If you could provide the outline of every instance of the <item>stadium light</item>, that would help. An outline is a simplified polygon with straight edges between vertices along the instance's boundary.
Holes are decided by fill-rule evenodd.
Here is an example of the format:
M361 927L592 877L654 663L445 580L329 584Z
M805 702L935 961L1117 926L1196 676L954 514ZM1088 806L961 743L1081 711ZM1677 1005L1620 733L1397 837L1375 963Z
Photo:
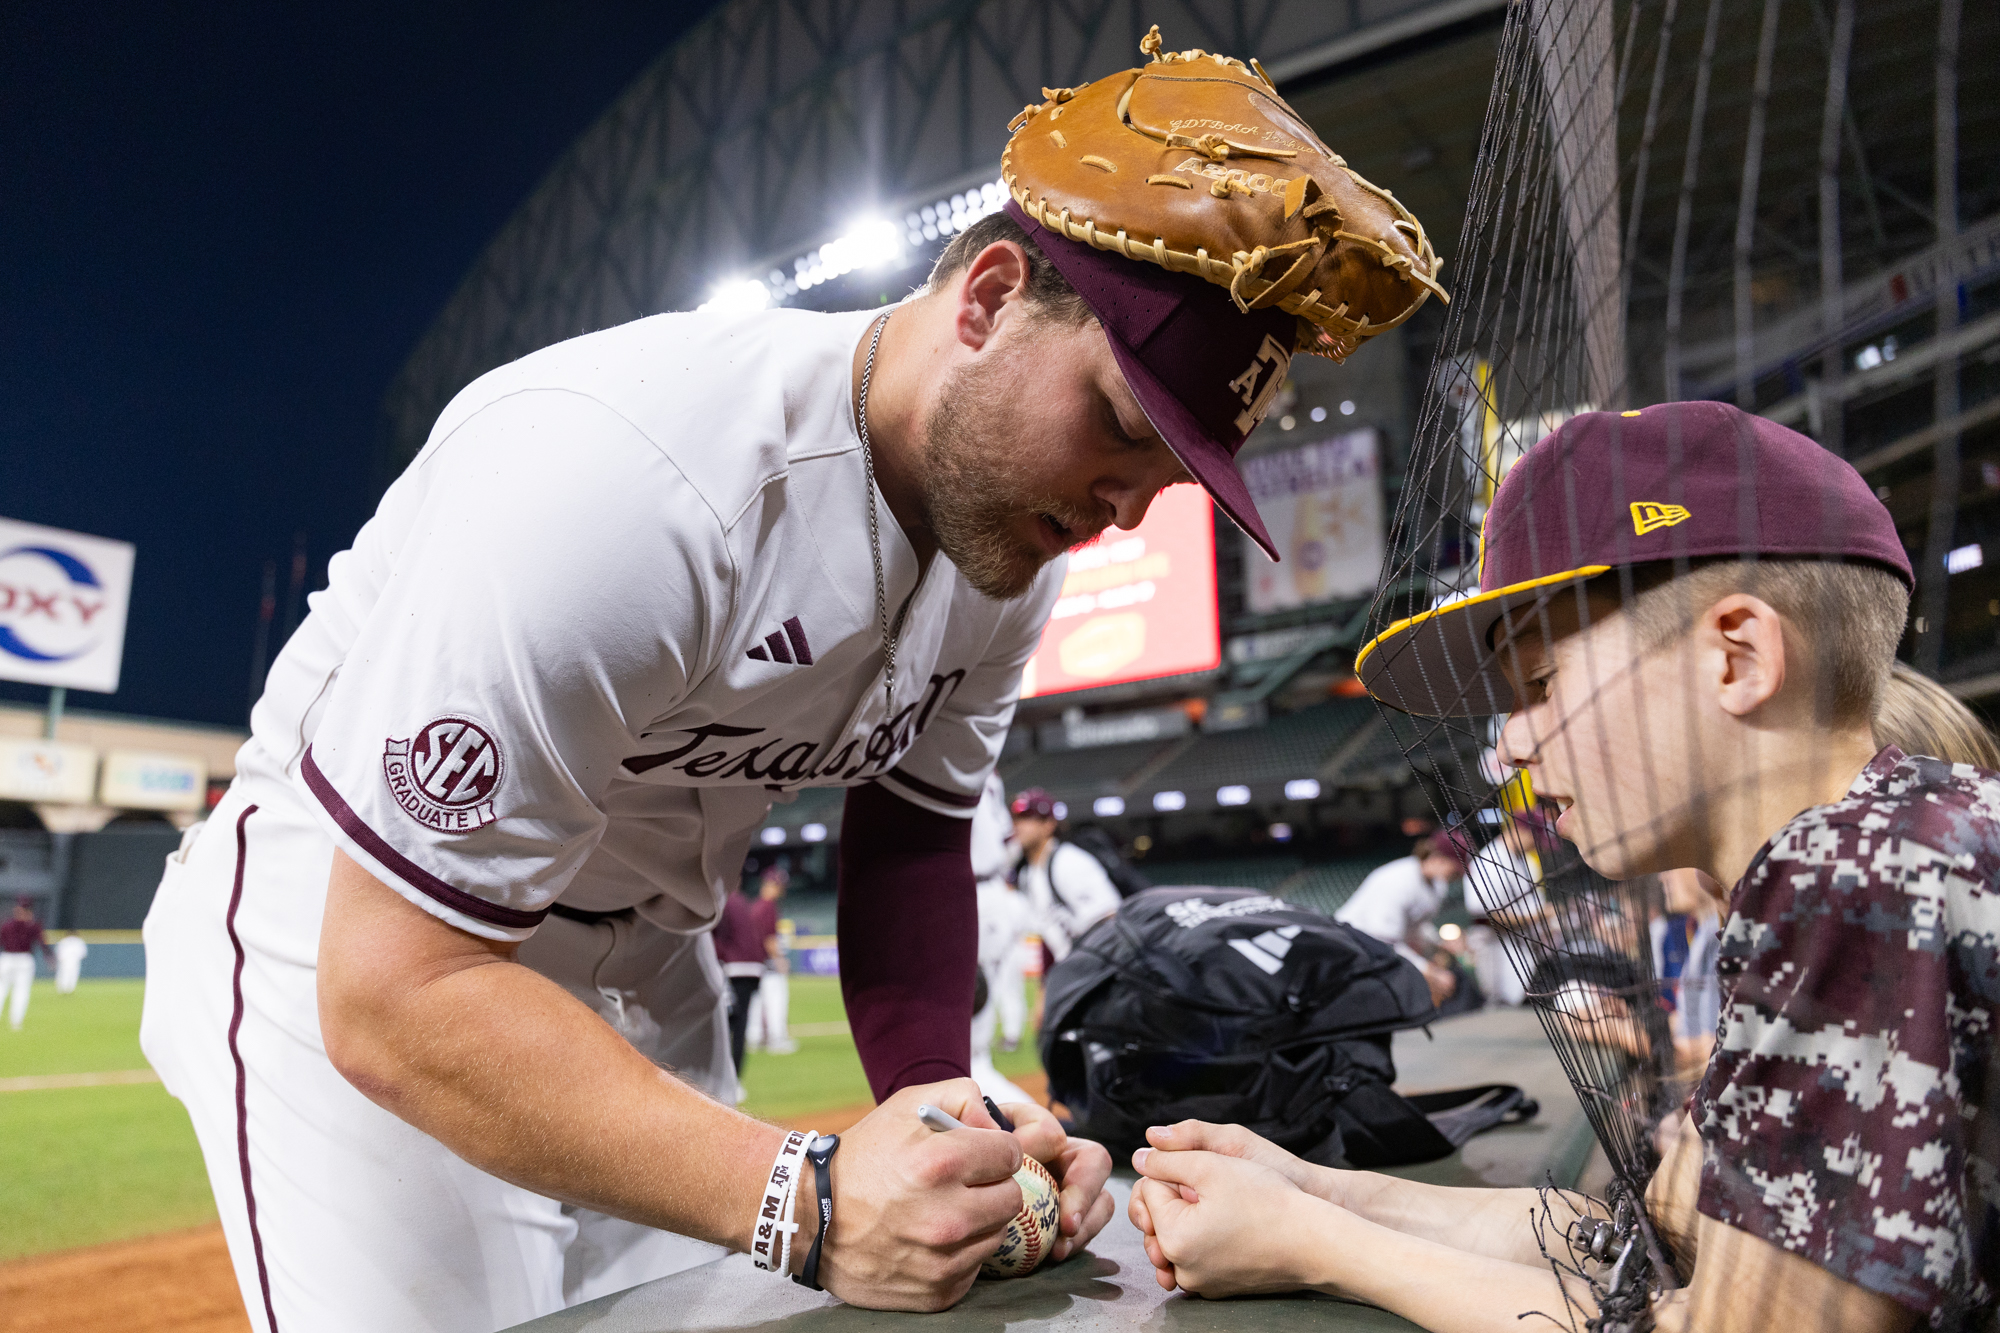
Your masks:
M1978 543L1973 543L1950 550L1947 554L1945 562L1948 574L1957 574L1983 567L1983 547Z
M786 840L786 834L784 828L772 826L764 828L760 835L760 841L767 846L781 846Z
M1065 802L1059 801L1055 801L1052 805L1052 812L1055 819L1060 820L1066 819L1068 812L1068 808Z
M991 181L906 214L904 221L906 242L913 247L963 231L979 219L1001 209L1009 199L1006 187L1002 181Z
M1240 806L1248 804L1251 798L1250 788L1246 785L1234 784L1218 788L1216 794L1217 804L1223 806Z
M1292 828L1288 823L1278 822L1270 825L1268 831L1269 835L1274 842L1289 842L1294 834Z
M826 826L821 823L808 823L801 828L801 838L808 843L817 843L825 841L828 831Z
M1289 800L1315 800L1321 795L1321 785L1316 779L1306 778L1286 781L1284 788L1284 797Z
M1187 799L1184 792L1173 790L1156 792L1152 799L1153 808L1159 812L1174 812L1182 810L1186 807Z
M1113 817L1123 815L1125 811L1125 801L1119 796L1106 796L1094 799L1092 807L1093 814L1100 817Z
M698 312L714 311L724 313L749 313L767 308L771 303L770 291L762 280L751 278L729 280L716 285L709 300L697 307Z

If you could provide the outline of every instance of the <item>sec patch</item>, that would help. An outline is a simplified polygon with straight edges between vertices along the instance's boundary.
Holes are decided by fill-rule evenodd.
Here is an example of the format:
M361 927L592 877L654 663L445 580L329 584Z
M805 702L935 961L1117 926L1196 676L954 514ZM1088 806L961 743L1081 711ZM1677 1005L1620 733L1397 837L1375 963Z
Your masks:
M495 821L493 796L505 772L501 747L491 733L477 722L461 716L443 716L425 724L411 739L386 739L383 767L389 790L399 806L414 820L441 833L469 833Z

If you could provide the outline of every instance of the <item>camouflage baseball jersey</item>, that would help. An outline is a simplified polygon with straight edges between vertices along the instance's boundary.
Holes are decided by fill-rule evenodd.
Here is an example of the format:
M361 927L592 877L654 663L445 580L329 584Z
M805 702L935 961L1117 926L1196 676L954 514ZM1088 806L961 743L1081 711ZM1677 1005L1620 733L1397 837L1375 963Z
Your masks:
M1691 1107L1705 1146L1699 1209L1704 1214L1809 1258L1837 1276L1926 1314L1933 1329L1987 1328L2000 1282L2000 1177L1993 1039L2000 978L2000 775L1884 748L1840 800L1799 814L1762 848L1734 892L1718 965L1724 992L1717 1051Z

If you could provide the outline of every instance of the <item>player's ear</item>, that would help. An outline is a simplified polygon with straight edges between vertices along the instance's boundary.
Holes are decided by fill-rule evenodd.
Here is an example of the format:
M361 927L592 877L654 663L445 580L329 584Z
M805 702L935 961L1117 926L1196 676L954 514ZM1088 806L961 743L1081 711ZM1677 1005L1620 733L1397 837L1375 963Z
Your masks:
M960 343L975 351L983 349L994 337L1006 306L1025 300L1031 267L1023 248L1012 240L998 240L987 246L970 262L958 291L955 330Z
M1692 633L1697 651L1698 671L1704 683L1715 690L1718 703L1724 711L1740 718L1751 713L1782 691L1787 672L1786 647L1780 615L1766 601L1748 594L1736 593L1718 600L1701 617Z

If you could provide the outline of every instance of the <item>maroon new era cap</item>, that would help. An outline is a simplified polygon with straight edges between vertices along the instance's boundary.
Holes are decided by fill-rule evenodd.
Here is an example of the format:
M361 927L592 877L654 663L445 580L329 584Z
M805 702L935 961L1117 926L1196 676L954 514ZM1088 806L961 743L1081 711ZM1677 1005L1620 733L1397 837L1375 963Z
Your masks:
M1804 435L1725 403L1704 401L1661 404L1638 411L1581 413L1533 446L1504 477L1482 527L1478 591L1392 625L1362 649L1355 671L1373 696L1401 710L1429 715L1482 715L1512 710L1514 695L1488 639L1499 618L1615 568L1658 561L1726 556L1772 559L1825 558L1877 564L1914 586L1910 563L1889 514L1853 467Z
M1275 308L1242 312L1223 287L1063 237L1044 228L1011 201L1004 206L1098 318L1128 384L1154 428L1221 509L1275 561L1280 557L1233 462L1245 439L1269 410L1286 378L1297 333L1297 317Z

